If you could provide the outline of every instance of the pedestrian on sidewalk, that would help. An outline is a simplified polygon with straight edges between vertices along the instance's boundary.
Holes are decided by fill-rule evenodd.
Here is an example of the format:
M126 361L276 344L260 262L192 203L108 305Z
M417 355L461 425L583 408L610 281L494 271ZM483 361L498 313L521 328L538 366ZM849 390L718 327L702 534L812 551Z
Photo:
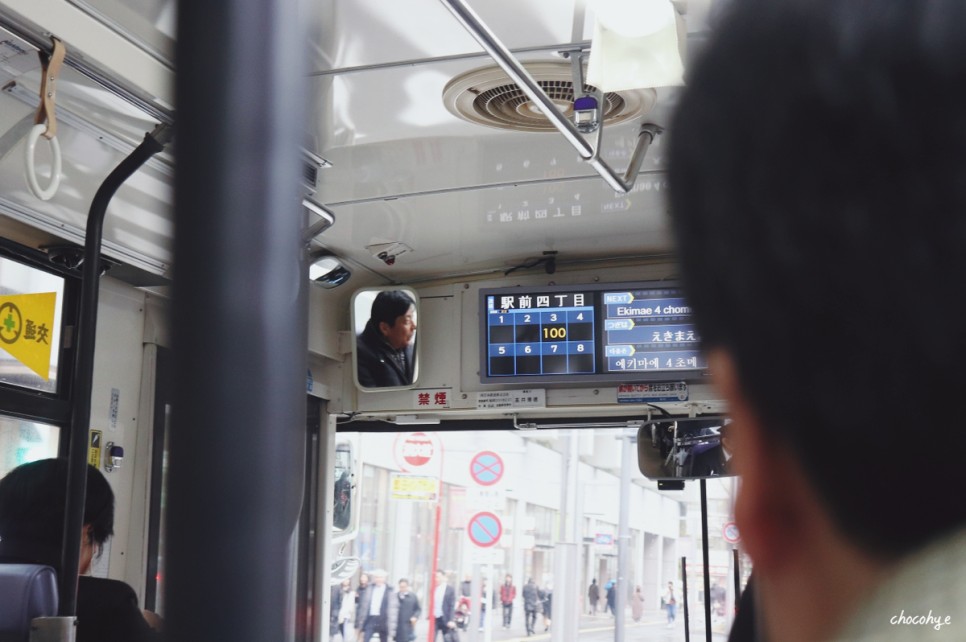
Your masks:
M533 579L531 577L522 590L522 594L524 602L526 631L528 636L534 634L534 628L540 603L540 598L538 589Z
M600 588L595 577L588 588L588 599L590 615L596 615L597 607L600 597Z
M551 625L552 603L552 588L549 586L542 592L541 599L544 617L545 631L549 631Z
M605 586L606 596L606 610L610 611L612 616L616 617L616 584L613 580L609 580Z
M644 607L644 595L643 597L641 586L636 586L631 598L631 604L632 618L635 622L639 622L642 618Z
M662 600L667 611L667 628L672 628L676 617L676 600L673 581L668 581L667 589Z
M515 587L512 583L512 576L508 574L505 578L504 584L501 585L499 594L503 612L503 625L504 629L509 629L511 624L513 604L516 595L516 591Z

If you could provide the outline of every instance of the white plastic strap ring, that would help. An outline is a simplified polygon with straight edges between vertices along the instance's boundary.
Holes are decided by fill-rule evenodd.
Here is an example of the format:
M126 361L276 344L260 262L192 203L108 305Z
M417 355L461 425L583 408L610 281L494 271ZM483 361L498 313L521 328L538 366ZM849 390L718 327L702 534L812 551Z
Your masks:
M33 195L42 200L50 200L58 190L62 168L61 150L56 137L49 139L53 160L53 166L49 184L46 188L41 188L38 182L35 167L35 152L37 141L47 128L47 124L38 124L33 126L29 133L25 150L26 177L28 187Z

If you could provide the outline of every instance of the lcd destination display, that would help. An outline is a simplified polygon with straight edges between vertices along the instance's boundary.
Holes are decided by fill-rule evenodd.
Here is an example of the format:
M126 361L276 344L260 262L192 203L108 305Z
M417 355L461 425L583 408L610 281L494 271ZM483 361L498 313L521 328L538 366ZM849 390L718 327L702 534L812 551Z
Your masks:
M707 364L700 350L700 340L691 320L691 311L679 286L663 282L578 286L490 288L480 290L481 312L481 381L485 383L511 383L517 378L524 384L544 382L577 382L591 384L602 381L693 380L705 376Z

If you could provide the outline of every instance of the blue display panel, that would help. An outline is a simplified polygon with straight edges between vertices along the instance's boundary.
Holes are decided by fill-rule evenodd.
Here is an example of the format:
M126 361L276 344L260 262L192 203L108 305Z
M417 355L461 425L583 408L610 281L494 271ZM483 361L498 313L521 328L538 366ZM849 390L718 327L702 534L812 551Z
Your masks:
M700 350L700 341L691 318L691 311L678 286L664 281L601 285L481 289L481 381L485 383L512 383L516 377L522 386L540 382L581 382L591 384L602 381L626 382L664 380L696 380L706 375L706 361Z
M602 292L603 309L605 372L648 371L682 371L706 369L706 362L699 348L699 338L691 320L691 310L677 288L659 289L643 289Z
M595 312L593 294L585 292L562 292L553 294L531 293L518 293L486 296L486 330L487 334L486 369L490 377L583 374L593 374L596 370L597 353L595 349Z

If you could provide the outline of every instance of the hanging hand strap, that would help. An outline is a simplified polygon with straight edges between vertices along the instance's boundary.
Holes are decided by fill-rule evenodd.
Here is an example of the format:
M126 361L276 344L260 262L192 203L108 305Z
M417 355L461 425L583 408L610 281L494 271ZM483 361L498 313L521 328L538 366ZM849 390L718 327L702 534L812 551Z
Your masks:
M60 40L52 37L53 49L49 56L42 52L40 53L42 65L42 79L40 87L40 102L35 118L35 123L39 125L46 123L47 127L42 135L49 140L55 138L57 127L55 109L56 82L66 54L66 48Z

